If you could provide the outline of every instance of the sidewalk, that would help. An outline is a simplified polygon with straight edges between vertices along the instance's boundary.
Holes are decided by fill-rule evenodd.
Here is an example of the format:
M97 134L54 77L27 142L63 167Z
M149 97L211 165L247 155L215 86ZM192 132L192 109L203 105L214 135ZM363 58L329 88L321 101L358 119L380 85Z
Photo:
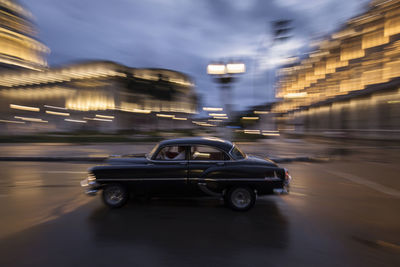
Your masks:
M76 162L83 161L104 161L111 155L142 154L148 153L156 143L108 143L86 144L58 143L17 143L13 144L0 144L0 161L72 161ZM265 140L261 142L237 143L243 151L249 154L262 157L267 157L277 162L304 161L311 161L321 158L322 153L318 147L311 148L300 143L296 145L296 149L293 149L293 142L283 140L279 141L275 139L273 140ZM309 149L299 149L302 147L306 147Z
M389 161L400 162L400 146L385 147L375 146L340 144L336 142L321 142L309 141L302 139L292 139L278 138L276 139L266 139L256 142L237 142L239 147L248 154L263 157L267 157L278 162L303 161L327 161L331 159L337 159L351 155L351 159L370 161ZM13 144L0 144L0 161L103 161L112 155L141 154L148 153L156 143L106 143L84 144L62 143L15 143Z

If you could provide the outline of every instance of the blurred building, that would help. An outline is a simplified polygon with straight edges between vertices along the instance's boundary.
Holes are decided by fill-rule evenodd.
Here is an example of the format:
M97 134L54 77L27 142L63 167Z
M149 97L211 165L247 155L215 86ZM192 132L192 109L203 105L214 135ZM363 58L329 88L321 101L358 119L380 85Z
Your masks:
M47 63L45 57L49 50L46 46L39 42L36 38L37 33L32 22L33 18L30 12L25 9L14 0L0 0L0 70L5 69L26 69L32 69L39 70L47 67Z
M256 138L267 138L276 137L280 135L276 125L276 115L271 110L274 104L273 102L268 102L270 103L266 103L250 107L247 110L237 111L234 117L232 125L236 126L234 131L238 134L236 135L246 138L252 136Z
M293 65L281 69L276 96L281 99L280 103L274 106L273 112L280 114L279 120L281 129L292 133L342 136L346 137L393 138L399 138L400 126L400 0L380 0L371 2L364 13L349 20L336 32L317 43L315 50L309 53L308 57Z
M187 75L175 71L163 69L137 69L106 61L92 61L55 68L51 68L40 71L27 70L21 71L6 71L0 72L0 131L4 133L12 131L22 132L51 131L73 131L77 130L102 131L138 130L173 129L191 127L190 116L196 112L197 104L197 98L193 88L193 83Z
M190 128L192 124L188 118L196 112L197 100L190 77L182 73L164 69L142 69L132 68L108 61L95 61L85 62L54 68L47 68L46 56L49 52L48 48L37 40L32 15L16 1L6 0L0 0L0 133L6 134L13 133L64 131L105 131L112 132L124 130L131 131L141 131L163 129Z

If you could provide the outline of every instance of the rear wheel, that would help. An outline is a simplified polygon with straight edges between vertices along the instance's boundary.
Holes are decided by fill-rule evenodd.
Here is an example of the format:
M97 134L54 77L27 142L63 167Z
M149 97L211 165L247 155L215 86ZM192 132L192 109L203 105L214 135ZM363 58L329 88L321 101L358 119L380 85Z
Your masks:
M225 199L227 205L232 209L238 211L246 211L250 209L254 206L256 198L255 192L250 188L246 187L234 187L229 190L224 198L224 201Z
M112 208L118 208L122 206L127 202L129 198L129 194L128 191L125 186L124 186L120 184L111 184L106 186L103 190L102 196L104 203L108 206Z

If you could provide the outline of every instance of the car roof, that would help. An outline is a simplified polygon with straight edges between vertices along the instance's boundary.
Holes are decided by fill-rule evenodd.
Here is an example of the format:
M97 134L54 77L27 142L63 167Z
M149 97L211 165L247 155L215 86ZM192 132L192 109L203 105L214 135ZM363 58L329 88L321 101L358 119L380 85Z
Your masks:
M179 144L186 145L207 145L211 146L216 147L225 151L228 152L232 149L233 145L233 143L227 140L222 139L214 137L194 137L192 138L185 138L173 139L165 140L160 142L160 146L171 145L181 145Z

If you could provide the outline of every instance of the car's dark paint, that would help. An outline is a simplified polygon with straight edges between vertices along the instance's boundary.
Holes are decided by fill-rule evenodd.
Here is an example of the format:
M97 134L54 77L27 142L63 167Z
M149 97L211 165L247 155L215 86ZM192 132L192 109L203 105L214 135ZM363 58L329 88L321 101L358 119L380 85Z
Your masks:
M223 194L227 189L237 186L248 187L256 191L258 195L269 194L274 189L283 188L288 179L283 168L278 167L275 163L270 160L249 156L239 160L234 160L230 154L234 144L228 141L214 138L187 138L162 141L154 153L149 157L138 158L132 157L113 158L108 161L108 165L93 167L88 171L96 177L96 187L100 188L110 183L122 183L138 195L148 195L152 196L175 195L198 196L204 195ZM218 160L198 161L188 159L191 145L195 146L202 145L211 146L225 152L231 160ZM155 160L156 156L163 147L173 145L186 146L187 160Z

